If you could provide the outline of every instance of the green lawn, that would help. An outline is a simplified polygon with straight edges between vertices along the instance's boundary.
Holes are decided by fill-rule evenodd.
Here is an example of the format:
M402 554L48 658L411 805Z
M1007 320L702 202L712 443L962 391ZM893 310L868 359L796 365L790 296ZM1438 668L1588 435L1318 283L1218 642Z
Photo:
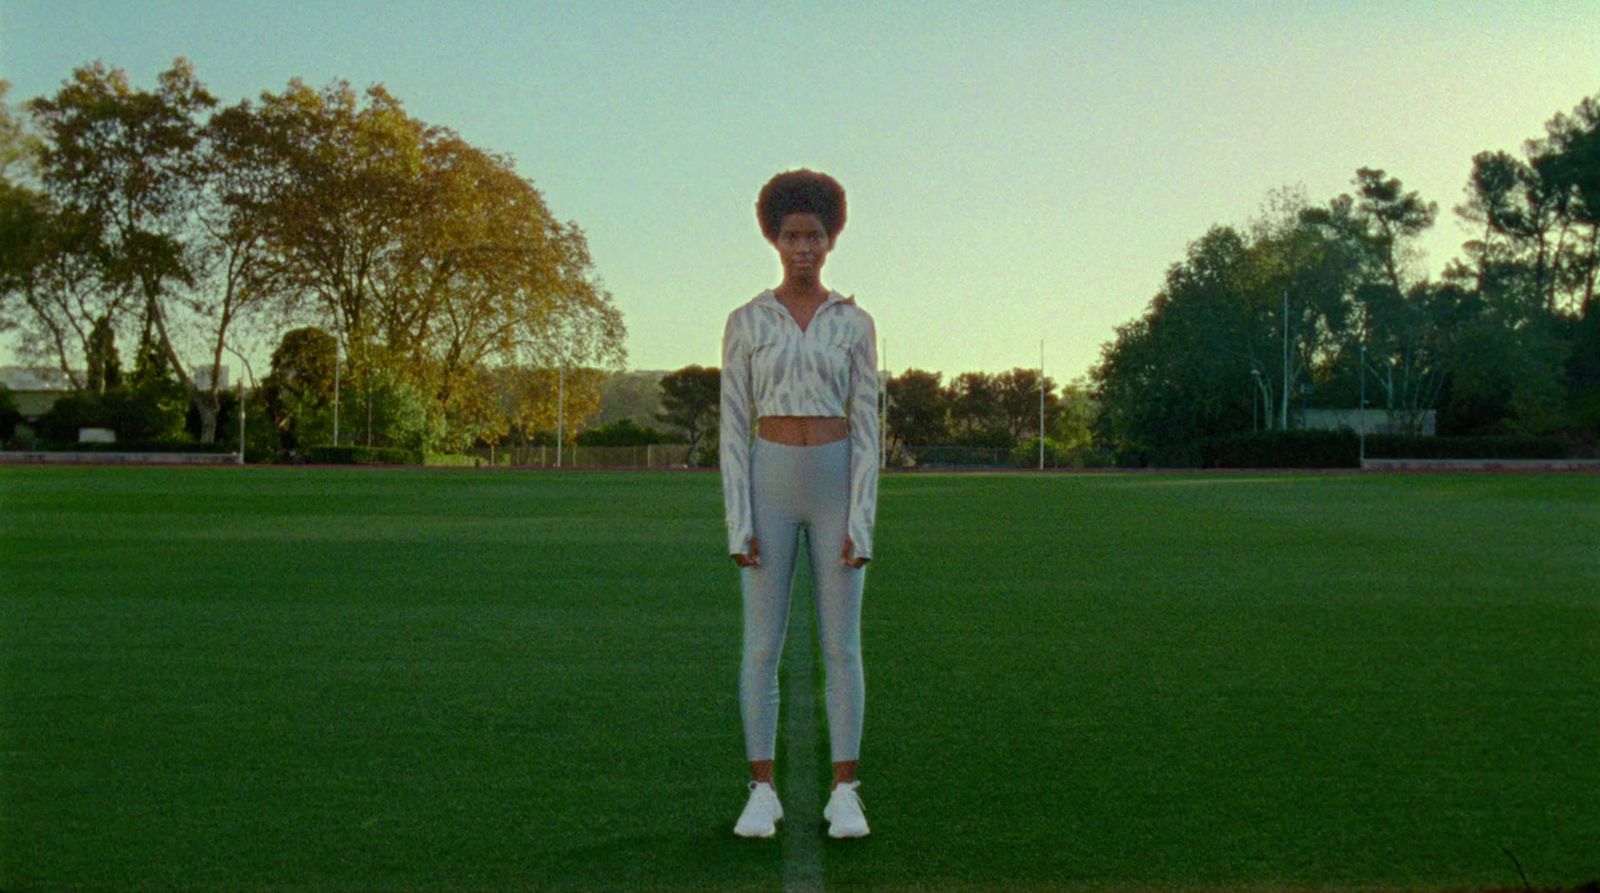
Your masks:
M744 797L736 685L739 611L735 572L723 553L720 493L715 475L0 467L0 890L775 890L820 819L794 814L779 841L738 841L729 830ZM868 696L862 791L875 831L866 841L818 843L829 890L1522 888L1511 852L1536 888L1600 880L1600 475L999 475L887 476L864 617ZM809 763L825 772L827 743L820 735Z

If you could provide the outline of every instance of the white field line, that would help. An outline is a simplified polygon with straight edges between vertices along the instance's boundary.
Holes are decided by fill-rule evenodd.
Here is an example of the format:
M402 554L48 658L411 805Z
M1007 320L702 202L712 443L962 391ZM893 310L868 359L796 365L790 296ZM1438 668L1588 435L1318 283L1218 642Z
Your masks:
M782 741L787 764L779 781L785 818L780 827L783 866L781 887L785 893L821 893L824 889L820 828L821 814L817 764L818 706L815 651L815 607L809 574L804 587L796 586L791 598L791 607L781 681L783 702L787 705ZM808 557L810 548L804 548L799 555Z

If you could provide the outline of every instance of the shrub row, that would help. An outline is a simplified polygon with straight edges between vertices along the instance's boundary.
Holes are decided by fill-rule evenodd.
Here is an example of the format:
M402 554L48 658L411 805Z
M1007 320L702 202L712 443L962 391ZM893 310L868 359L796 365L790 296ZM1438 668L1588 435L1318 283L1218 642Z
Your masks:
M237 453L237 446L218 443L209 444L177 439L165 439L154 441L141 441L105 443L43 440L35 444L32 449L43 451L60 452L146 453Z
M1359 436L1348 428L1335 431L1309 430L1256 432L1212 441L1203 452L1203 466L1221 468L1345 468L1359 466L1361 447ZM1572 456L1571 444L1559 437L1511 436L1482 436L1440 437L1389 435L1367 435L1364 452L1368 458L1435 459L1561 459Z
M306 461L312 464L342 465L422 465L422 455L417 451L398 448L320 445L308 448L303 454Z
M1572 449L1568 441L1560 437L1520 436L1467 436L1433 437L1393 435L1369 435L1366 439L1366 455L1370 458L1436 459L1563 459L1571 457Z
M1202 452L1203 467L1226 468L1353 468L1359 466L1360 446L1357 434L1348 428L1334 431L1313 430L1269 431L1249 433L1212 441Z

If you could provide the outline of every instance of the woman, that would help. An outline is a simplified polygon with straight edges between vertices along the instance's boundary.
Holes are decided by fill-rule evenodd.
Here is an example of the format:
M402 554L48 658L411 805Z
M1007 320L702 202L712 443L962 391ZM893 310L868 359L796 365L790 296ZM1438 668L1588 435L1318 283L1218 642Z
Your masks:
M846 220L845 194L835 179L806 169L776 175L761 191L756 210L764 235L776 250L783 270L782 282L729 314L722 345L720 458L731 554L740 571L744 610L744 640L740 684L741 712L751 776L749 800L734 829L742 837L771 837L783 813L772 780L779 696L778 679L799 530L806 532L826 674L827 708L835 785L824 813L832 837L860 837L869 833L856 781L864 701L859 625L865 566L871 557L879 456L878 385L874 323L853 301L825 288L819 274Z

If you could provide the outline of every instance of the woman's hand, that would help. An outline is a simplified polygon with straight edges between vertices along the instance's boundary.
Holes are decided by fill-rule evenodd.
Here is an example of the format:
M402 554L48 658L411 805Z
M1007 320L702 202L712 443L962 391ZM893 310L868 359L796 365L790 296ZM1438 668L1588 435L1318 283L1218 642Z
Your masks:
M860 569L866 565L871 559L869 557L853 558L854 546L851 538L847 535L841 555L843 564L853 569Z
M735 563L742 568L749 568L759 566L760 561L758 541L752 537L749 541L749 552L741 554L736 553L731 556Z

